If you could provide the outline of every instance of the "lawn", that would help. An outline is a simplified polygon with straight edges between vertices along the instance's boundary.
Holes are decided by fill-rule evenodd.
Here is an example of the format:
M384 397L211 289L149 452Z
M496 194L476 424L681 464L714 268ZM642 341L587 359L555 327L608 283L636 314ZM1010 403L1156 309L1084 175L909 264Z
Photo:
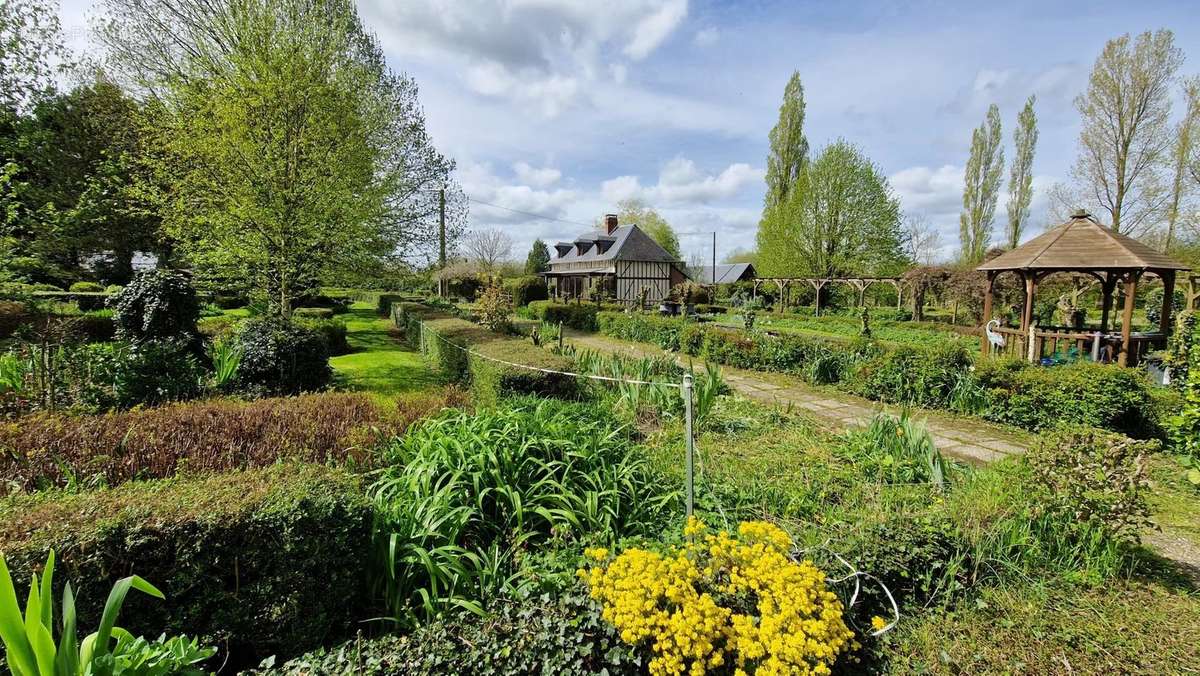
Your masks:
M843 315L828 315L820 317L812 317L762 312L757 315L756 326L765 330L813 336L832 336L842 338L855 338L861 334L861 318ZM979 338L962 334L950 329L924 323L891 321L872 318L870 324L873 338L887 343L906 344L928 346L940 343L960 343L973 350L979 349ZM741 328L744 324L741 314L731 313L719 316L715 319L720 324Z
M378 317L373 306L366 303L355 303L347 315L342 315L348 330L348 341L353 351L349 354L331 358L330 363L335 372L335 384L342 389L365 391L384 396L391 396L424 389L437 384L439 379L428 369L420 354L408 348L392 333L396 330L388 319Z

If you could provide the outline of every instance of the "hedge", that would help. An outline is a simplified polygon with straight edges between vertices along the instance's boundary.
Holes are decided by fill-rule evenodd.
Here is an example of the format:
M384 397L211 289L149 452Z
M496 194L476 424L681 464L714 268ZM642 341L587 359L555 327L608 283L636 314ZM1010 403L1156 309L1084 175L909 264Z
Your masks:
M578 387L574 377L507 366L491 360L496 359L516 364L524 364L552 370L569 371L573 362L566 357L555 355L524 340L491 331L481 326L418 303L402 302L394 305L394 322L403 332L410 345L419 350L441 375L451 382L468 383L477 402L484 405L492 404L507 394L529 394L568 399L578 396ZM491 359L469 354L459 347L466 347Z
M836 384L840 389L873 400L969 413L1034 431L1060 424L1084 424L1143 438L1162 435L1162 418L1170 413L1168 406L1156 400L1146 379L1137 370L1087 362L1045 368L1018 361L984 360L977 364L963 345L950 343L924 347L904 345L888 348L875 341L784 334L776 336L655 315L601 312L596 323L603 334L623 339L650 343L719 364L752 370L797 374L816 384Z
M590 302L570 303L563 303L549 300L530 302L527 314L530 318L556 324L561 323L566 326L585 331L597 331L597 315L602 311L618 311L624 308L618 304L605 304L599 305Z
M287 459L321 463L353 461L358 466L374 465L370 455L374 440L403 432L413 421L447 407L457 407L463 399L456 390L449 389L399 396L395 408L385 407L364 393L327 393L249 401L226 399L184 403L91 416L43 412L0 423L0 475L5 478L0 494L12 487L30 490L83 483L113 486L133 480L172 477L178 472L196 473L264 466Z
M389 293L385 292L378 294L376 303L378 315L382 317L388 317L392 315L393 309L393 304L410 300L411 296L407 294L397 293Z
M575 676L598 674L643 674L644 660L633 647L621 641L616 631L602 619L595 605L582 590L506 603L485 618L465 612L421 627L409 635L391 635L372 639L360 637L345 644L317 650L277 666L254 672L260 674L303 676L311 674L350 674L385 676L393 674L501 676L511 674L549 674Z
M23 303L16 301L6 301L0 300L0 339L6 338L12 335L25 323L30 319L30 313Z
M207 478L130 483L117 488L71 493L52 491L0 500L0 546L19 585L25 585L53 547L57 557L56 582L73 581L80 626L96 626L109 588L118 579L135 572L163 590L165 601L138 594L128 595L119 622L136 635L187 634L221 647L217 660L229 659L230 673L270 655L291 656L348 635L358 622L378 615L369 602L365 573L370 559L372 508L357 478L339 470L314 465L286 464L263 469L225 473Z
M514 307L523 307L534 301L542 301L548 299L548 290L546 282L543 278L535 275L528 275L503 281L504 290L512 297Z

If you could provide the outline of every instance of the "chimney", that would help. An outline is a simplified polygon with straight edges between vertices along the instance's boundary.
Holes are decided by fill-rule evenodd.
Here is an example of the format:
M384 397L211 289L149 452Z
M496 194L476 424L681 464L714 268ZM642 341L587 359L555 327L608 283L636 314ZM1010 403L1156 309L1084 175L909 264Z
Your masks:
M1072 212L1071 217L1073 219L1086 219L1091 218L1090 213L1085 209L1077 208Z
M618 227L618 218L616 214L606 214L605 219L605 234L611 235Z

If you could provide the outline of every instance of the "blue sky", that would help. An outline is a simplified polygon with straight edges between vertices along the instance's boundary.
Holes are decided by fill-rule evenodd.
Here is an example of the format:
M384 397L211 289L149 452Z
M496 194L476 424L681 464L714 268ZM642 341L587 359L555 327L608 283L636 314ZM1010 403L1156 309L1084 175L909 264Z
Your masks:
M1028 94L1037 94L1040 137L1035 164L1034 228L1046 221L1045 188L1068 177L1080 128L1071 100L1084 89L1090 67L1106 40L1126 32L1170 28L1189 59L1182 72L1200 74L1200 15L1194 2L726 2L695 0L358 0L364 21L381 39L393 67L416 77L432 134L441 150L457 160L459 182L477 200L561 220L590 223L624 197L639 196L660 210L679 231L718 231L719 256L737 247L752 247L761 204L768 132L775 121L783 87L793 70L800 71L808 101L807 136L814 149L841 137L859 145L887 174L906 211L921 214L939 228L946 256L957 246L957 217L970 134L993 101L1000 106L1009 156L1013 121ZM515 239L514 256L522 258L533 238L567 238L583 228L473 203L471 227L504 229ZM75 45L83 45L90 0L63 0L64 22ZM684 236L684 254L710 255L707 236ZM1002 195L996 228L1004 216Z

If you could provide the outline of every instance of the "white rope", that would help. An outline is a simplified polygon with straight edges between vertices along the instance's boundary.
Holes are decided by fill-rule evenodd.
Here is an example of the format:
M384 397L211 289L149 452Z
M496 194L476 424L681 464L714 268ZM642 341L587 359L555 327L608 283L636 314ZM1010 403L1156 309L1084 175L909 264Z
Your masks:
M583 378L602 381L625 383L637 385L670 387L678 389L682 388L682 384L665 381L644 381L596 375L568 372L511 362L482 354L464 346L456 344L434 331L429 331L429 333L445 343L466 353L486 360L514 367L551 374Z

